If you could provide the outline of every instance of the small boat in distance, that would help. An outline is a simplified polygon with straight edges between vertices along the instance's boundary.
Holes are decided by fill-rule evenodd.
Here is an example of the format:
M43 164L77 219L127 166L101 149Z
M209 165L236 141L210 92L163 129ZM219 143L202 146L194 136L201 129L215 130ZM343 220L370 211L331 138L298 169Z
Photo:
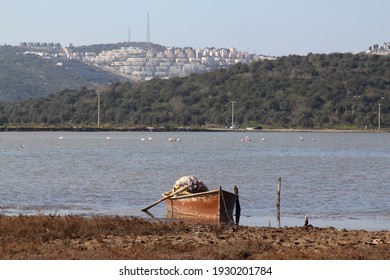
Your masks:
M178 218L186 218L204 220L209 220L217 222L234 223L233 212L238 198L238 194L226 191L220 187L219 189L196 193L176 196L171 197L165 200L168 210L167 217Z

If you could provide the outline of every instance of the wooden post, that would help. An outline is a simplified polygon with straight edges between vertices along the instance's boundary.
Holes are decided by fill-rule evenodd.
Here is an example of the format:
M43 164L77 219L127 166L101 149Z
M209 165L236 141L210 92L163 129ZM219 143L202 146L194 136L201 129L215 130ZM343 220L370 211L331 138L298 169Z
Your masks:
M234 189L233 193L237 195L236 203L235 207L236 205L236 220L235 222L237 226L239 224L241 209L239 199L239 195L238 197L239 193L238 188L235 184Z
M281 184L281 177L278 178L277 193L276 205L277 209L277 222L279 228L281 226L280 219L280 200Z
M277 192L277 196L276 205L279 209L280 207L280 199L281 183L281 177L279 177L278 179Z

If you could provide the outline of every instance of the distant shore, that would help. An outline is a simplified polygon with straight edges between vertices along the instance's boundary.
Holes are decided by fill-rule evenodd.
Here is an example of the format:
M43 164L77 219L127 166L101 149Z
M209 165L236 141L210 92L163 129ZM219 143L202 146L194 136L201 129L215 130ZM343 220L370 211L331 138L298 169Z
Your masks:
M0 215L0 259L39 259L68 260L66 259L85 260L137 259L152 260L208 259L215 260L248 260L265 259L280 260L284 259L297 260L310 260L314 259L323 260L355 260L359 259L372 260L390 260L390 231L374 231L337 229L332 227L322 228L313 227L309 225L305 227L252 227L232 225L218 225L192 224L180 222L172 222L150 221L129 217L109 216L97 216L93 217L40 215L34 216L8 216Z
M270 129L266 128L262 129L242 128L237 129L221 128L212 127L204 128L176 127L169 128L161 127L101 127L93 126L83 127L61 126L52 126L48 127L34 126L0 126L0 132L4 132L8 131L13 132L26 132L30 131L41 132L60 131L89 132L152 132L249 132L299 132L306 133L319 132L342 133L389 133L390 129L382 129L381 131L369 129L310 129L286 129L280 128Z

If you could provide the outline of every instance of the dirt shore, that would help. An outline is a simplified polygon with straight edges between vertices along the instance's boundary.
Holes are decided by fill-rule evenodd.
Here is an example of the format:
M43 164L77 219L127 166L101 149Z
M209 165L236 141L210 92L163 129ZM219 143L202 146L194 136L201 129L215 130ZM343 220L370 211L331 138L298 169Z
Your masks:
M148 260L159 259L209 259L222 260L226 259L243 260L265 259L280 260L284 259L303 260L315 259L346 260L362 259L373 260L385 259L390 261L390 231L347 230L334 228L300 227L286 227L282 228L262 227L252 227L229 225L215 225L193 224L178 222L167 223L146 221L141 219L121 217L99 217L85 218L77 216L22 216L12 217L0 215L0 259L56 259L60 260L77 259L100 259L104 260L127 259L133 260L140 259Z

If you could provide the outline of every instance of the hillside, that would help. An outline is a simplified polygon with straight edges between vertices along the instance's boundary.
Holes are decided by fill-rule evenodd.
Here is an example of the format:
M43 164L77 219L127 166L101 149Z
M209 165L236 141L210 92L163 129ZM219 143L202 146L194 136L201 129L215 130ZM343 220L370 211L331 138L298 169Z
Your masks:
M144 126L165 127L185 126L198 127L223 127L231 123L231 101L235 101L235 121L244 127L260 125L266 128L325 128L376 129L378 125L378 104L381 103L381 124L383 129L390 126L390 56L384 56L360 54L356 55L335 53L330 55L320 54L310 54L306 56L295 56L282 57L274 61L259 61L249 65L238 64L230 68L188 77L165 80L156 79L141 84L116 83L106 88L101 95L101 123L106 126L140 127ZM97 95L95 91L83 88L79 90L66 90L46 98L0 105L0 125L97 125Z
M0 46L0 101L15 101L30 98L44 97L65 89L76 89L84 86L93 87L97 84L104 84L122 81L118 77L89 66L78 61L66 60L63 57L49 58L35 54L47 51L38 50L34 53L30 48L15 47L9 46Z

